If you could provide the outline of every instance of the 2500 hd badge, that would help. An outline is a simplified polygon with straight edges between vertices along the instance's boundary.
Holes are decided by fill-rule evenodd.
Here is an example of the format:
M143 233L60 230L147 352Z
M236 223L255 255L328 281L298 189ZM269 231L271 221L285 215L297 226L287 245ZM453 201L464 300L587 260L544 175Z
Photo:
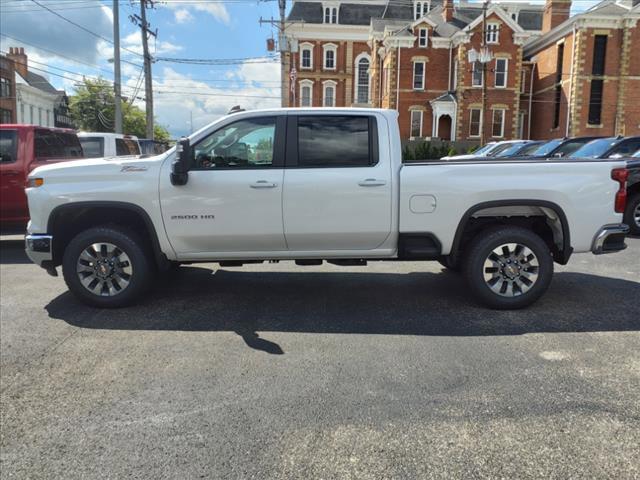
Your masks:
M193 220L202 219L211 220L215 219L215 215L211 214L205 214L201 215L172 215L171 218L173 220Z

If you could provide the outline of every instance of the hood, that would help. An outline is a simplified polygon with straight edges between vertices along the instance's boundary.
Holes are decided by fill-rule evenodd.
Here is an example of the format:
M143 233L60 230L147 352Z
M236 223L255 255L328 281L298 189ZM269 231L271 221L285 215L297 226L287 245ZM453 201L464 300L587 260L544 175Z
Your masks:
M166 155L164 154L158 156L142 158L138 156L128 156L97 158L70 161L41 166L35 169L30 173L29 177L69 177L87 174L95 175L112 174L119 172L141 171L148 171L159 165Z

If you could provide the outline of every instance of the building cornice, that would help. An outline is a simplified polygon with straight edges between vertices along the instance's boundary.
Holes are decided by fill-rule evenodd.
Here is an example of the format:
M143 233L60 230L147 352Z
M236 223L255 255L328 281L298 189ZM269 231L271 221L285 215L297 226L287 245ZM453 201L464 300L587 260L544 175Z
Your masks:
M300 40L313 40L356 41L366 42L369 38L369 25L360 26L333 24L313 24L298 22L287 27L286 32L288 37Z

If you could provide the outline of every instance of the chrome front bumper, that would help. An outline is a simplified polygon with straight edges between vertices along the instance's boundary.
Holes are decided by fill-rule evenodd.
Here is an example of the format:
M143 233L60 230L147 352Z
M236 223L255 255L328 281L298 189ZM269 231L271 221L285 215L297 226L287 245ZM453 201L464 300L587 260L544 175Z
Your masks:
M629 227L625 224L611 224L601 227L600 229L596 234L592 243L591 251L596 255L615 252L623 250L628 246L625 243L625 237L629 232Z
M48 269L53 268L51 264L53 259L52 246L53 240L52 236L48 235L33 234L33 235L25 235L25 251L30 260L36 264L48 270Z

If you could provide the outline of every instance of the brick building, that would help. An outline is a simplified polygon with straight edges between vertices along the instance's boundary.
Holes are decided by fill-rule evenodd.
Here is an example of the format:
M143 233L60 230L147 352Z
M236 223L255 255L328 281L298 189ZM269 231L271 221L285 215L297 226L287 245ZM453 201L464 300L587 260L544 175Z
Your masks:
M15 66L13 61L5 56L0 56L0 123L16 123L16 98L15 75Z
M640 45L637 24L639 0L605 0L586 12L570 18L571 0L547 0L545 5L494 1L483 14L482 4L444 0L418 1L412 0L297 1L293 3L286 32L290 51L282 55L285 72L295 71L285 79L287 88L283 92L283 106L368 106L398 109L402 139L438 138L447 140L484 141L513 138L547 138L568 135L638 133L640 103L628 101L640 94L640 57L632 45ZM482 51L485 62L476 61Z
M348 3L303 1L295 1L287 20L293 23L286 29L292 53L283 55L286 71L296 68L295 84L292 88L289 77L283 103L298 106L369 106L398 109L401 136L406 139L437 138L448 140L470 140L510 138L517 135L521 127L519 123L522 51L525 42L541 32L544 6L521 3L508 3L490 6L486 13L486 43L493 59L485 64L469 62L469 51L479 52L482 46L483 14L482 4L434 0L430 1L397 0L393 2L352 0ZM483 108L483 90L486 95Z
M548 0L547 7L553 20L544 34L526 45L524 51L527 74L533 81L531 138L550 138L566 136L585 136L640 135L640 0L602 1L584 13L569 17L570 0Z

